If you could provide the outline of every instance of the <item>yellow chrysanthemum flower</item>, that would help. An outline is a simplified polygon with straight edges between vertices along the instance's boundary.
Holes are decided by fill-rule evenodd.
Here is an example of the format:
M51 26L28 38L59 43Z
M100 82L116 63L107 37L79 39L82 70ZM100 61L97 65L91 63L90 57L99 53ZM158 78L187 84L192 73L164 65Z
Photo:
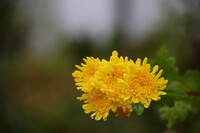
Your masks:
M132 111L132 107L130 101L129 102L125 94L126 92L126 90L121 88L121 87L118 82L121 80L125 79L124 78L125 73L127 73L128 67L130 63L127 57L125 59L122 57L118 58L118 53L115 51L114 51L111 56L109 61L103 61L102 65L99 68L95 75L95 85L99 87L98 88L108 96L109 100L113 101L115 104L112 105L112 111L115 112L118 108L122 108L125 113L126 110L130 112ZM128 113L127 115L129 115Z
M166 89L166 85L168 81L160 77L162 73L162 69L157 73L158 69L158 65L154 66L152 72L151 69L150 64L147 63L147 59L146 57L141 64L141 59L138 58L135 63L127 58L119 57L117 51L113 51L112 55L109 61L104 60L100 61L98 58L88 57L84 59L85 63L80 66L75 65L79 70L74 71L73 75L75 78L76 85L78 86L77 89L83 90L83 95L77 99L84 100L83 108L87 114L92 112L91 118L95 118L97 120L103 119L106 120L109 113L109 111L113 111L117 116L130 116L131 112L133 111L132 104L141 103L146 108L148 108L152 100L156 101L160 99L160 95L164 95L167 94L161 90Z
M82 95L82 97L78 97L78 99L82 100L86 100L83 102L87 103L83 105L83 109L84 109L86 114L87 113L93 112L91 116L92 120L95 117L96 120L100 120L102 117L105 121L109 113L109 109L110 110L112 105L112 101L108 99L107 95L98 89L92 89L91 91L87 93Z
M131 101L134 103L139 103L139 102L143 104L145 108L148 108L152 100L156 101L159 100L160 100L160 95L164 95L167 93L160 91L163 90L165 88L168 81L163 78L158 79L161 75L163 70L160 70L156 75L156 73L158 70L158 65L154 66L152 73L150 69L150 64L147 64L147 58L145 58L141 65L141 59L137 58L136 63L130 65L129 69L128 74L125 75L123 80L122 83L124 87L128 91L126 91L131 98Z
M84 60L85 64L81 63L81 66L76 65L76 66L79 70L74 71L73 76L77 86L80 86L78 87L76 88L79 89L80 89L85 92L89 92L91 89L91 85L89 81L94 77L94 75L101 63L99 59L97 57L96 59L92 57L87 57L86 59L82 59Z

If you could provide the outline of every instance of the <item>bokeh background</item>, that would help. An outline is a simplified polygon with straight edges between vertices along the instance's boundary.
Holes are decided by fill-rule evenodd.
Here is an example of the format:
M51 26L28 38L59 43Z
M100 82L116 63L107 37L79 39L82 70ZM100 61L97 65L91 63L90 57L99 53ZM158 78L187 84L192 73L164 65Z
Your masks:
M161 121L157 113L158 107L153 103L150 108L146 110L142 116L138 116L134 113L129 117L115 117L112 113L106 122L93 120L83 112L82 103L75 98L82 94L75 89L72 73L75 69L74 65L82 63L82 57L91 56L108 59L113 50L118 50L121 56L128 56L134 60L139 57L153 57L161 45L165 45L169 50L171 55L176 57L177 65L180 69L180 73L184 73L188 69L193 69L200 70L200 0L97 0L0 0L0 133L86 133L90 132L99 133L125 133L129 132L142 133L180 133L195 132L199 125L190 125L191 118L186 119L184 122L176 124L174 128L170 129L166 129L166 121ZM200 118L196 116L196 122Z

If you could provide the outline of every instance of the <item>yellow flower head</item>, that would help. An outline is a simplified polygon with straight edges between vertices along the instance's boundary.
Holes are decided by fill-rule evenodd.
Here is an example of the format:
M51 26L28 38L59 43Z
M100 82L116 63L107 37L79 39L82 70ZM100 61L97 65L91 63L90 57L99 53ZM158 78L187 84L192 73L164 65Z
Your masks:
M101 63L99 59L97 57L96 59L92 57L87 57L86 59L82 59L84 60L85 64L81 63L81 66L76 65L76 67L80 70L75 70L73 74L72 74L76 83L77 86L80 86L76 88L79 89L80 89L85 92L89 92L91 89L91 85L89 81L93 78Z
M107 117L109 113L109 109L110 110L112 105L112 101L109 100L105 93L104 93L98 89L92 89L91 91L87 93L82 95L82 97L78 97L78 99L82 100L86 100L83 102L87 103L83 105L83 109L84 109L86 114L87 113L93 112L91 116L92 120L93 119L95 115L95 119L97 120L100 120L102 118L105 120Z
M141 103L145 108L148 108L152 100L156 101L160 99L160 95L164 95L167 94L161 90L166 89L166 85L168 81L160 77L162 73L161 69L158 73L158 65L154 66L152 72L151 69L150 64L147 63L147 58L144 59L143 62L138 58L135 63L127 58L119 57L117 51L113 51L112 55L108 61L104 60L100 61L98 58L94 59L93 57L84 59L85 63L80 66L75 65L79 70L74 71L73 75L78 89L83 90L83 95L77 99L84 100L83 108L87 114L92 112L91 118L95 118L97 120L103 119L106 120L110 110L118 116L129 116L133 110L132 104L133 105L137 103Z

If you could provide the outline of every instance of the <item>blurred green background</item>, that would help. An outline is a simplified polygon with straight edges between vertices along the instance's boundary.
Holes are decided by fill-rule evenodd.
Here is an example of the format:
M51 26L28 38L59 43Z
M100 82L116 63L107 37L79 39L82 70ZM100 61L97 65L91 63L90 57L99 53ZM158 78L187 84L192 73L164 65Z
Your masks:
M99 133L125 133L129 132L142 133L185 133L199 131L200 115L192 116L181 123L176 124L172 129L166 129L166 121L160 120L157 110L159 109L155 102L146 110L142 116L138 116L134 113L129 117L115 117L112 113L106 122L92 120L88 115L84 114L82 107L82 103L75 98L81 95L81 92L77 91L71 74L75 69L74 65L83 62L82 57L91 56L108 59L113 50L118 50L119 54L123 56L128 56L134 60L139 57L142 58L146 57L150 58L154 56L156 51L161 45L165 45L169 50L171 55L176 57L177 65L180 69L180 73L184 73L188 69L200 70L200 4L199 0L179 0L175 1L153 0L134 1L128 0L113 0L109 1L103 0L100 2L96 0L88 0L84 1L78 0L59 0L55 1L51 0L1 0L0 3L0 133L86 133L90 132ZM192 125L190 121L195 121Z

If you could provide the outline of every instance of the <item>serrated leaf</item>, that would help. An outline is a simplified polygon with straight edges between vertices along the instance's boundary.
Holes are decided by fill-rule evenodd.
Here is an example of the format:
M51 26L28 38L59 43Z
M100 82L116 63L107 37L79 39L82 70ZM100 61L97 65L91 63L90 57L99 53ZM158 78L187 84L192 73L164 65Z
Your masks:
M175 62L176 62L174 57L170 56L168 51L166 47L162 46L156 53L155 57L154 58L150 60L151 65L158 65L159 67L159 68L163 69L163 74L161 75L169 80L175 80L176 78L176 81L179 77L178 72L178 67L175 66Z
M167 126L169 128L170 128L176 123L174 122L181 121L182 121L187 117L188 113L191 109L191 105L184 101L175 101L174 106L172 107L167 106L163 106L163 107L159 109L159 111L161 119L164 119L168 121Z
M167 120L168 122L167 127L169 128L173 126L177 121L182 121L187 117L188 113L198 113L200 110L199 106L200 104L200 98L195 95L188 95L189 93L187 92L199 92L200 90L200 73L197 71L192 70L188 70L184 75L185 76L180 76L178 72L178 68L175 64L175 58L174 58L170 56L168 51L165 47L161 47L159 51L156 54L155 58L154 58L150 61L151 65L158 65L162 70L163 68L163 72L162 76L166 79L169 81L168 82L167 86L164 91L168 94L164 96L163 95L160 102L158 103L162 106L159 111L160 115L161 118Z
M159 103L163 105L164 104L169 105L167 106L172 106L174 102L174 100L181 100L185 98L186 94L184 90L182 88L182 82L179 80L181 79L178 72L178 68L179 67L175 66L175 62L176 62L174 57L170 56L168 51L166 47L163 46L156 52L156 56L152 59L151 60L151 64L154 65L158 65L160 69L163 69L163 73L162 75L166 80L167 78L168 82L167 86L164 91L168 94L164 96L163 96L161 101Z

